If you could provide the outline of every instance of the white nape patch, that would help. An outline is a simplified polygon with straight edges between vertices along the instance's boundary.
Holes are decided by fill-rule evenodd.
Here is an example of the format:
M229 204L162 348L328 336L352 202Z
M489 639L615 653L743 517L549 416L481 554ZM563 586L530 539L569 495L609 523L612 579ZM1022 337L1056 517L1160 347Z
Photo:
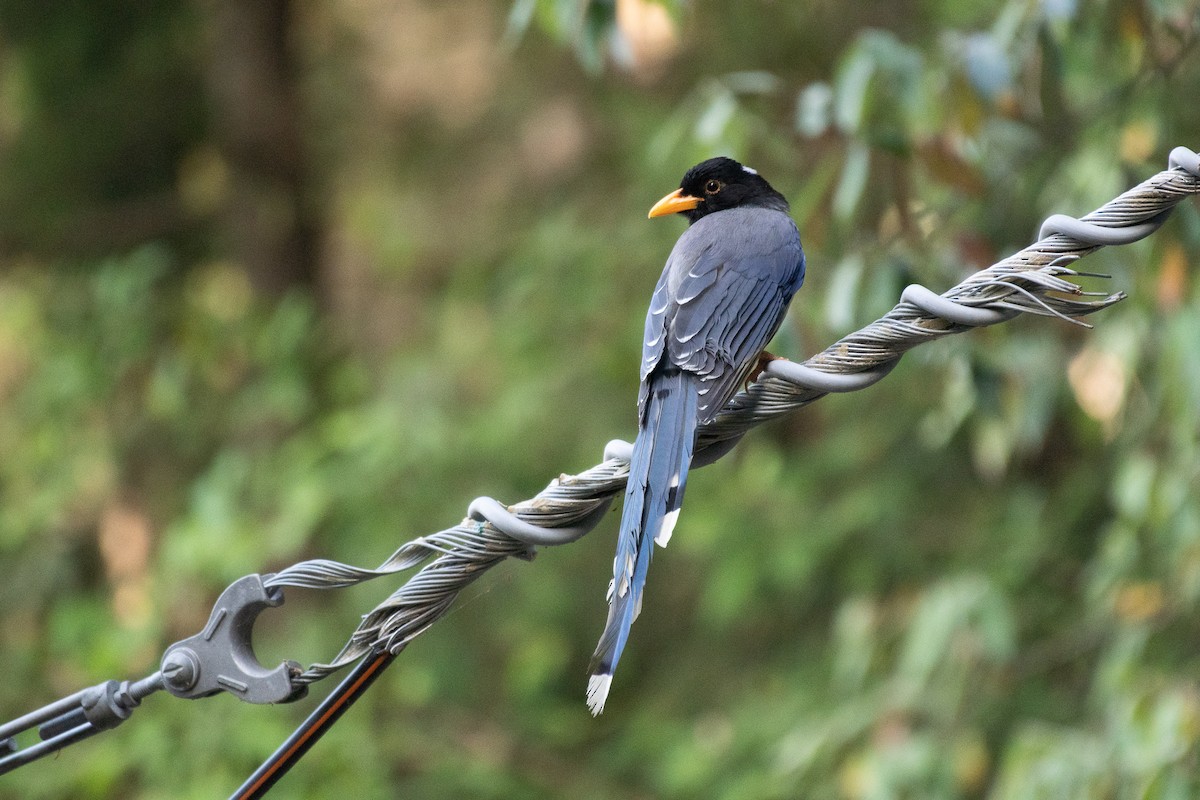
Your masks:
M612 675L599 674L590 677L587 692L587 704L594 717L603 712L604 706L611 687Z
M758 175L758 172L752 168L747 166L743 166L742 169L747 173L753 175Z
M672 535L680 513L680 509L676 509L664 515L661 529L655 538L655 542L661 547L666 547Z

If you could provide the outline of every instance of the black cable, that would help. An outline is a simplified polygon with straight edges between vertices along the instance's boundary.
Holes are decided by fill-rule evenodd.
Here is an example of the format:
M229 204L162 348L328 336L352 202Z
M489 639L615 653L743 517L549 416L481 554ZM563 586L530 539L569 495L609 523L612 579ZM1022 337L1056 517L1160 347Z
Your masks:
M395 658L395 653L384 651L361 660L336 688L312 713L243 784L235 793L230 796L230 800L249 800L262 797L319 739L364 692Z

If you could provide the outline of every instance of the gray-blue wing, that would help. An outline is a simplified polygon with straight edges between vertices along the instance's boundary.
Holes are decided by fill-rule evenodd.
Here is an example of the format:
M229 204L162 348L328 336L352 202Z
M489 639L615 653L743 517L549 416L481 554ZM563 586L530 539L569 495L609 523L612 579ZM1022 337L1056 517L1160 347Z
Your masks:
M762 209L737 209L707 216L693 225L677 243L654 295L647 321L642 367L643 381L665 355L675 365L702 378L697 412L701 423L710 420L738 390L757 358L781 325L791 298L804 280L804 259L796 226L786 214Z
M646 388L646 379L649 374L660 361L665 349L668 312L671 308L671 300L668 294L668 280L672 262L669 258L667 263L653 293L645 322L642 359L640 373L643 395ZM644 396L639 401L639 409L644 403Z

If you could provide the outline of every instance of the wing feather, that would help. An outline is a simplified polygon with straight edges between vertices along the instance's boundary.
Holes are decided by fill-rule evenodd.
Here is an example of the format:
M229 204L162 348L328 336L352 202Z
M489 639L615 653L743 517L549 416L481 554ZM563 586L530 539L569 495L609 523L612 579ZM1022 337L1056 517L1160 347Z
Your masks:
M680 239L670 257L651 306L643 364L643 378L666 356L675 365L702 378L698 410L701 423L710 420L738 389L760 352L777 332L791 298L803 281L804 263L797 228L786 214L758 209L737 209L708 216L695 224ZM654 320L655 336L650 338L651 316ZM664 309L659 290L665 292L667 303Z

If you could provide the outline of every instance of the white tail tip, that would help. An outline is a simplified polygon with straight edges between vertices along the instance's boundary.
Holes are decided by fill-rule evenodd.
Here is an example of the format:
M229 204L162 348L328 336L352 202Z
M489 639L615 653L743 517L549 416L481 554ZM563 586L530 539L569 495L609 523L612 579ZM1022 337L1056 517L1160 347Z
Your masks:
M587 691L587 704L593 716L598 716L603 710L612 683L612 675L604 674L592 675L589 681Z
M680 509L676 509L664 515L662 525L655 539L656 544L665 548L669 542L677 522L680 513Z

